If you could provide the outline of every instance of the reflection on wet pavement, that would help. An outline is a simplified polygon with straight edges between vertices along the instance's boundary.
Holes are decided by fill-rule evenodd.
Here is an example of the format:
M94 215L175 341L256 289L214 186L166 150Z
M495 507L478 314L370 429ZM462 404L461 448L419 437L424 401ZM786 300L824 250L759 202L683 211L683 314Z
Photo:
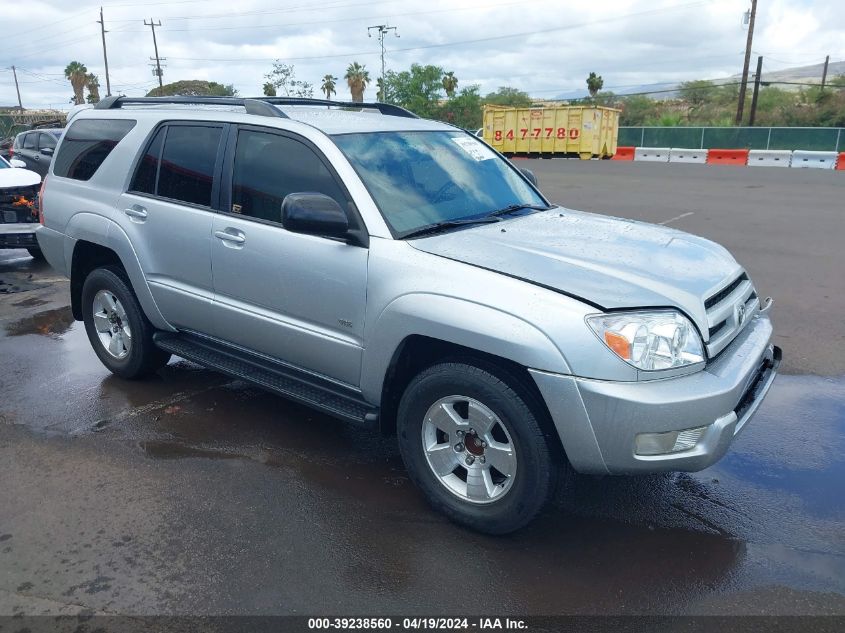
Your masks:
M38 334L48 336L59 336L65 333L74 323L74 318L70 307L63 307L58 309L47 310L14 322L6 326L6 331L9 336L19 336L27 334ZM38 305L31 303L21 302L15 305Z
M754 611L760 596L789 590L788 608L845 613L845 380L781 375L766 402L723 461L706 471L645 477L576 477L534 525L504 539L481 536L451 525L427 507L406 476L394 441L344 424L244 384L177 359L149 381L128 382L112 376L98 363L81 326L59 310L44 312L8 326L0 341L7 373L0 374L0 413L9 431L61 446L62 461L80 451L97 455L99 496L85 500L90 514L120 506L122 531L150 530L143 550L127 543L136 565L152 565L165 585L165 567L177 575L171 597L155 596L177 610L222 604L236 612L286 612L312 604L315 590L345 610L435 608L438 613L463 610L468 582L487 584L473 599L478 611L545 613L646 613L721 612L725 603L740 611ZM151 533L171 544L154 547ZM125 604L117 596L102 604Z

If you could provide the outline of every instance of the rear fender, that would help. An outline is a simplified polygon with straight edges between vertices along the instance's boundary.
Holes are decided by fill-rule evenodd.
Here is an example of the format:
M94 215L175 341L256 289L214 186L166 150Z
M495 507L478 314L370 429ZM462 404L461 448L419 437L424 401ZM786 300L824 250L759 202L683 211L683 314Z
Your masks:
M89 213L78 213L73 216L66 226L65 233L71 239L67 241L65 257L68 271L72 270L73 253L78 241L83 240L109 249L117 255L131 283L133 289L145 314L154 327L161 330L176 331L166 320L159 310L148 286L136 253L127 235L120 226L103 216Z

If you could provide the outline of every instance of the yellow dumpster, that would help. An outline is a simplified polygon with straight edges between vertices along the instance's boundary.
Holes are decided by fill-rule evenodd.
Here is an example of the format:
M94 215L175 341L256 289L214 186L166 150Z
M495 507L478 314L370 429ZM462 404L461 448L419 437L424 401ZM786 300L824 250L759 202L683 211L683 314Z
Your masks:
M517 108L485 104L483 116L483 139L504 155L579 156L583 159L597 158L609 158L616 152L620 110L601 106L566 106Z

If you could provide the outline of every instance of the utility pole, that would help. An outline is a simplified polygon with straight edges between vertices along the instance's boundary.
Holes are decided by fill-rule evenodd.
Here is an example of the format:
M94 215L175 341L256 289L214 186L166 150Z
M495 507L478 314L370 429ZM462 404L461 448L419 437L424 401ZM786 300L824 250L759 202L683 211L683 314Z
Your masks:
M151 17L149 24L144 20L144 25L151 27L154 45L155 57L150 57L150 60L154 60L156 68L153 70L153 74L158 76L160 90L163 86L162 76L163 74L161 68L160 62L162 59L167 60L164 58L160 58L157 47L157 42L155 32L155 26L161 26L161 22L159 20L156 24Z
M23 110L18 83L15 66L11 66L11 70L12 70L15 83L19 107L20 110Z
M391 27L385 24L368 26L368 37L372 37L372 30L376 29L378 33L378 38L380 43L381 59L381 97L382 101L386 101L385 88L385 52L384 39L386 32L393 31L396 37L400 37L396 27Z
M105 30L103 14L103 8L100 6L100 19L98 22L101 26L101 32L105 70L106 88L107 96L111 96L108 63L106 45L105 34L107 31Z
M740 87L738 104L736 118L736 125L741 125L743 117L744 105L746 93L746 86L748 78L750 60L757 5L757 0L752 0L752 4L750 12L747 42L746 47L742 78Z
M749 125L754 127L757 108L759 89L760 89L762 69L763 58L762 56L758 56L754 87L749 120Z
M823 91L825 87L828 70L829 60L830 55L827 55L825 61L824 65L822 78L821 83L821 90Z

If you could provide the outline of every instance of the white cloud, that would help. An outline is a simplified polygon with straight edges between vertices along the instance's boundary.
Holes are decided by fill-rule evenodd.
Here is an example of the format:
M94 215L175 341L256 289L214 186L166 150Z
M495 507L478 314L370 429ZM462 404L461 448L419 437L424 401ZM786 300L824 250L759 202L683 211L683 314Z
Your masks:
M316 83L326 72L341 77L351 60L366 64L374 79L379 73L378 41L367 36L367 26L387 22L398 27L401 37L386 36L388 68L403 69L415 62L437 64L455 72L462 86L477 82L485 93L507 84L544 98L585 89L584 79L591 70L603 75L607 89L732 75L740 71L746 34L741 25L741 14L751 5L748 0L608 0L593 2L554 0L312 0L253 0L234 2L221 0L119 1L104 5L112 90L140 96L157 83L148 61L153 54L151 32L142 22L151 17L163 23L157 30L160 54L166 58L164 80L206 79L234 85L244 95L258 94L273 57L295 64L298 78ZM105 83L98 19L100 5L82 6L62 0L0 0L5 33L0 69L18 66L24 106L66 106L72 91L61 73L69 60L81 61ZM766 57L766 70L817 63L828 53L834 60L845 59L845 15L838 0L767 0L760 5L753 51ZM0 70L0 105L16 101L10 71ZM533 34L501 39L516 32ZM344 86L339 96L348 96Z

